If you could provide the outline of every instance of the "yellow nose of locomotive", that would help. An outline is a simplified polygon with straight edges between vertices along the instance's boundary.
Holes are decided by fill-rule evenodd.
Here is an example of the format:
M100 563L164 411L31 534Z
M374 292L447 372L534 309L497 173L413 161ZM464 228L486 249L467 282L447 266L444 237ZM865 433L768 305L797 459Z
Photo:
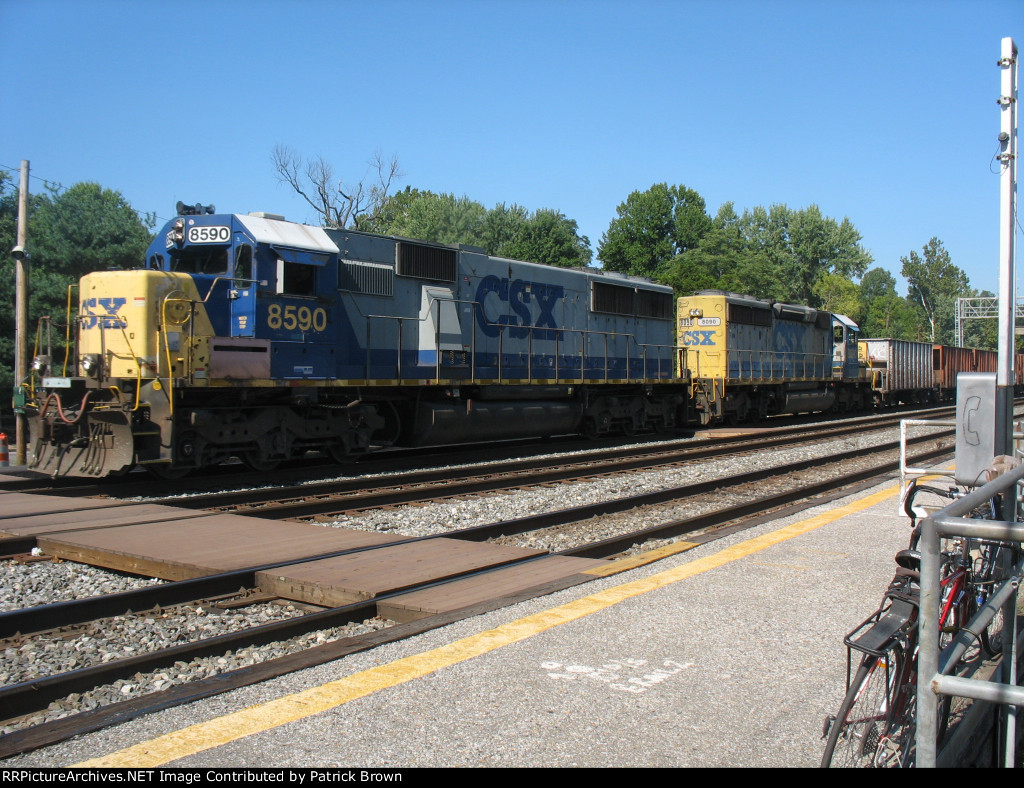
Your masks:
M168 377L168 362L172 365L182 346L181 339L183 333L193 336L211 336L212 330L192 278L188 275L148 270L96 272L81 278L80 294L79 375L92 378L101 373L108 378L143 378Z

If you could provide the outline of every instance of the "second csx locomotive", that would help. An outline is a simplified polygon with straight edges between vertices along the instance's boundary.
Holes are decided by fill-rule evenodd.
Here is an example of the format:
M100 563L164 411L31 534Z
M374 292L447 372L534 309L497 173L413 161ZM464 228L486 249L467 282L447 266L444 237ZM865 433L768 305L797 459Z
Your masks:
M596 434L668 428L678 423L688 400L685 369L676 350L672 290L641 279L490 257L483 250L301 225L270 214L222 215L197 205L168 223L148 249L145 269L90 273L80 281L77 348L68 370L45 353L36 359L42 381L29 393L28 411L34 415L30 467L57 475L106 476L140 465L168 477L237 457L256 469L271 469L283 460L317 450L339 459L377 445L441 444L577 432Z

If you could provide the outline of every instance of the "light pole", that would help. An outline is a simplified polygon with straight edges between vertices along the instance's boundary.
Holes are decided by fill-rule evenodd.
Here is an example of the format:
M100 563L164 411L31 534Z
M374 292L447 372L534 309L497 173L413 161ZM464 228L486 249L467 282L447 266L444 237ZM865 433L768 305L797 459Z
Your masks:
M29 300L28 267L30 256L26 251L27 241L28 189L29 162L24 159L21 163L17 236L17 244L11 252L15 260L16 270L16 304L14 377L16 388L20 388L27 375L28 320ZM16 441L15 464L22 465L26 464L27 426L24 412L20 410L16 415Z

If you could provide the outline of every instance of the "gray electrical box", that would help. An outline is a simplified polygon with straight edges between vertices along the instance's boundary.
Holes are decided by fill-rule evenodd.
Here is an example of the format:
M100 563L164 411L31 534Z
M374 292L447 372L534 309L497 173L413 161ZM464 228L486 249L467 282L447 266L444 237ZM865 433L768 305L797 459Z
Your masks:
M995 455L996 407L996 373L972 373L957 374L956 418L955 477L958 484L969 486L981 486L987 481L985 473Z

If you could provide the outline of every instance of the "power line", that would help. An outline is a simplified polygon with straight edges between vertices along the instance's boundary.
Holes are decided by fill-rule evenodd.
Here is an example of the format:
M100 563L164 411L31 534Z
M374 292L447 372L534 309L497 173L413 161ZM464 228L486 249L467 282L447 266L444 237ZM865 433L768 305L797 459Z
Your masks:
M46 189L50 189L58 193L65 188L61 182L53 181L39 177L30 173L29 177L42 183ZM152 214L155 219L164 222L169 221L164 217L158 216L155 211L145 211L138 209L133 206L130 206L135 213L142 215L147 215ZM15 173L20 173L20 167L13 167L0 163L0 169Z

